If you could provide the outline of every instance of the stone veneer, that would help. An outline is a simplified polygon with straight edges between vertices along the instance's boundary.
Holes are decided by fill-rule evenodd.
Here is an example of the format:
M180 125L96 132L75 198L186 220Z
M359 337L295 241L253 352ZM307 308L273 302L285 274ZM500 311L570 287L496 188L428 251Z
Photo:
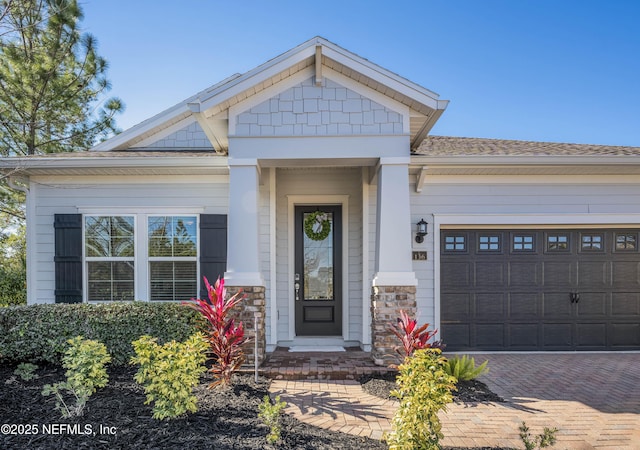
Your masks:
M266 307L264 286L251 286L245 287L227 286L227 295L232 296L241 289L245 297L233 311L239 321L243 322L245 332L245 336L249 337L249 342L244 346L244 350L246 357L245 365L250 366L254 366L255 344L256 337L258 341L258 361L260 365L265 360L266 343L265 320L265 311ZM257 334L254 328L254 315L256 312L258 316L258 323Z
M389 325L394 323L400 315L400 311L403 310L408 313L411 317L415 317L417 312L416 295L416 286L373 286L371 308L372 328L372 356L377 365L385 365L398 362L397 354L394 349L400 344L397 337L387 329Z

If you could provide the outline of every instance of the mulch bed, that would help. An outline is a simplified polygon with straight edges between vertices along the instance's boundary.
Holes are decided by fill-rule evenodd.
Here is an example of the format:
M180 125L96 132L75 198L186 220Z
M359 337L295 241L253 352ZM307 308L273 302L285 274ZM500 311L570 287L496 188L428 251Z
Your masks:
M135 369L131 367L109 369L110 381L106 388L100 389L90 398L83 416L73 419L62 419L55 407L55 398L41 396L42 387L65 379L63 368L48 366L37 370L39 378L29 381L23 381L13 375L14 367L0 367L0 424L33 425L30 429L11 430L22 434L0 434L0 448L31 449L181 449L259 449L270 448L266 443L268 429L258 417L258 406L267 392L268 380L262 379L256 384L251 376L237 376L231 389L211 391L206 386L211 380L208 374L203 377L202 384L196 389L199 411L183 418L161 421L153 419L150 405L144 405L145 396L142 388L133 381ZM283 414L282 441L276 448L289 449L386 449L386 445L379 441L321 429L301 422ZM78 424L77 429L65 429L57 424ZM25 430L36 434L24 434Z
M232 389L210 391L207 386L211 379L208 374L204 375L201 383L196 389L199 411L179 419L160 421L152 418L151 405L144 405L145 397L142 387L133 381L134 367L110 367L108 387L100 389L90 398L82 417L64 420L55 408L54 396L41 396L42 386L65 380L64 369L56 366L44 366L37 370L38 379L24 381L12 374L16 367L3 365L0 369L0 424L16 424L7 434L5 427L0 434L0 448L59 449L217 449L351 449L387 449L386 445L379 441L327 430L312 426L286 415L282 416L282 441L275 447L268 446L266 439L269 430L258 417L258 406L268 391L268 379L260 379L256 384L252 376L235 376ZM502 401L481 382L458 388L456 402ZM395 374L362 379L363 389L372 394L387 398L394 387Z
M468 404L494 402L504 402L504 399L492 392L485 383L477 380L472 380L468 381L459 381L456 386L457 390L453 392L453 396L454 402ZM395 383L396 377L396 373L386 373L388 374L370 375L366 375L360 378L360 382L364 390L370 394L384 399L391 398L395 398L390 395L391 391L397 388Z

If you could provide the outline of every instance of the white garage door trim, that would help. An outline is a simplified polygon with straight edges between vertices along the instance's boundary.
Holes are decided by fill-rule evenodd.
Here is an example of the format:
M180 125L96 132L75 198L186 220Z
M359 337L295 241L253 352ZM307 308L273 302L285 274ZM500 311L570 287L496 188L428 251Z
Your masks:
M435 328L441 330L441 310L440 295L441 291L440 278L440 238L441 229L445 229L451 226L490 226L500 228L504 227L527 226L531 227L540 226L568 227L583 226L604 227L612 228L617 227L638 227L640 223L640 214L505 214L486 214L480 215L446 214L433 214L434 236L433 242L434 278L434 304Z

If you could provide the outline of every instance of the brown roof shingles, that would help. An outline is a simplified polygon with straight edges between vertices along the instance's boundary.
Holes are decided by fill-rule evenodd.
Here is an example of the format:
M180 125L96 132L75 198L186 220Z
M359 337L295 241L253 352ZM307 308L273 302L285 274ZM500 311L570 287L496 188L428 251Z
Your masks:
M525 141L439 136L427 136L420 146L412 152L413 155L428 156L564 156L640 156L640 147L614 146L562 143Z

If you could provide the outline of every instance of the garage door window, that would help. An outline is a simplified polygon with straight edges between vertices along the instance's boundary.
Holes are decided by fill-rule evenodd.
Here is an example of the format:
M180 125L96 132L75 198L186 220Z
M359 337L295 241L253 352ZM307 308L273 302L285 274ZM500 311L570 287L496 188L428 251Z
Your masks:
M569 234L547 234L546 250L549 252L569 252Z
M637 251L637 233L616 233L615 236L616 241L615 248L616 251Z
M593 234L585 234L581 233L581 251L592 252L600 252L604 251L604 237L601 233Z
M524 252L533 251L535 247L534 246L534 235L522 235L516 234L518 235L513 235L512 248L513 252Z
M500 236L496 235L480 235L478 242L478 250L483 252L487 251L494 252L500 252L501 248Z
M466 237L463 235L450 235L445 237L444 250L448 252L466 252Z

